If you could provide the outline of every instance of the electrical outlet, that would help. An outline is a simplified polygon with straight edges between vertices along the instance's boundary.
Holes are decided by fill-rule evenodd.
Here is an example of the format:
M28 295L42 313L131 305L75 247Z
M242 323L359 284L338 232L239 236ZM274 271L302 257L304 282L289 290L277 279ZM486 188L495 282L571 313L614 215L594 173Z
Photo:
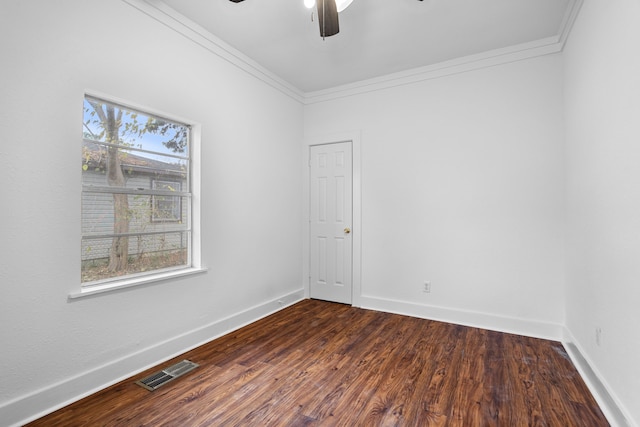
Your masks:
M424 283L423 292L426 293L430 293L431 291L431 282L429 281L425 281Z
M600 327L596 327L595 330L595 338L597 346L601 346L602 340L602 330Z

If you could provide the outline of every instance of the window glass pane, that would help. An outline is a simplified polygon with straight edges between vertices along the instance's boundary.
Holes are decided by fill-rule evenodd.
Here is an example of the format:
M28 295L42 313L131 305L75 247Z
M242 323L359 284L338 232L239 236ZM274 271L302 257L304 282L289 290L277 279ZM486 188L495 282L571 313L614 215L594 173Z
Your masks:
M83 185L112 186L132 188L151 188L151 180L181 181L181 188L186 188L188 176L188 160L128 149L110 147L86 140L83 143L82 166ZM117 175L108 173L110 167L117 168L121 171ZM117 152L117 165L115 158Z
M158 196L130 194L126 195L118 194L84 192L82 199L82 234L86 237L97 236L116 233L115 228L115 207L119 202L123 207L124 211L122 217L128 221L127 229L121 229L118 233L144 233L166 231L186 231L189 226L189 197L171 196ZM118 202L118 198L125 199Z
M188 125L85 95L84 104L82 154L82 283L90 286L92 282L120 278L131 274L152 273L168 268L189 267L191 244L190 149L190 129Z
M86 96L84 103L84 119L83 126L85 139L168 155L176 155L188 158L189 126L175 122L91 97Z
M122 238L121 244L128 244L128 258L126 268L115 271L110 270L110 253L114 239L108 238L93 239L89 238L82 241L82 283L97 281L133 274L183 266L188 266L188 249L190 245L190 232L169 232L155 235L144 235Z

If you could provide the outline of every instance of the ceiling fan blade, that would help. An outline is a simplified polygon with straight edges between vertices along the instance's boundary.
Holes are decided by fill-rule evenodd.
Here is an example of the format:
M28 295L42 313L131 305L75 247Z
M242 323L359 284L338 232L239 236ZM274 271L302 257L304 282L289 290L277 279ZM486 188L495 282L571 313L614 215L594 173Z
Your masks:
M339 32L339 23L337 7L335 0L317 0L317 11L321 37L327 37L335 35Z

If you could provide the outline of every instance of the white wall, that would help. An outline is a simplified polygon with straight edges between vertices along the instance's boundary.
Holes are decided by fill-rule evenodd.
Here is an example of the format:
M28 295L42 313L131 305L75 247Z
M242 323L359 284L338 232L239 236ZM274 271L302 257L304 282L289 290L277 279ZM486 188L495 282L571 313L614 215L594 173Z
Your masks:
M640 335L637 328L640 322L640 187L640 4L637 0L586 0L565 49L565 79L567 150L567 314L566 323L580 349L596 372L626 409L628 417L640 424ZM595 328L602 328L601 345L596 345Z
M363 305L395 311L412 309L411 313L466 323L469 318L490 327L544 335L549 329L536 327L536 323L560 325L564 317L563 266L563 151L562 62L560 55L550 55L305 106L305 138L353 130L361 130L362 152L362 283ZM421 288L424 280L432 281L432 292L426 295Z
M184 38L120 0L68 0L60 2L10 0L0 3L0 120L1 124L0 163L3 207L0 211L2 229L0 282L3 290L0 300L0 421L11 424L95 387L97 381L110 381L167 356L167 348L178 351L180 346L196 344L188 338L196 330L198 339L206 339L208 330L199 329L222 321L222 329L239 326L226 318L245 312L254 313L255 306L270 310L281 296L292 298L301 293L301 221L302 189L300 169L303 111L301 104ZM202 259L209 273L126 291L68 302L67 295L80 284L80 171L82 105L84 90L98 91L202 124ZM160 346L155 355L139 356L155 346ZM161 346L179 337L179 347ZM50 401L31 399L38 392ZM51 385L58 395L46 394ZM94 374L91 381L77 380Z
M586 0L565 53L520 61L301 107L299 103L184 38L119 0L69 0L62 2L0 2L0 99L2 198L0 333L0 419L11 425L197 343L275 307L283 295L288 303L300 295L302 225L301 140L329 134L360 130L362 157L362 301L379 307L408 308L415 314L462 322L469 321L523 333L544 334L545 325L567 325L578 347L632 418L639 420L640 372L635 360L640 346L632 328L639 323L637 277L639 200L637 191L640 81L638 0ZM66 295L78 286L80 263L80 150L83 91L97 91L202 123L202 254L208 273L137 289L69 302ZM602 346L595 345L594 328L602 328ZM421 291L423 280L433 281L431 294Z

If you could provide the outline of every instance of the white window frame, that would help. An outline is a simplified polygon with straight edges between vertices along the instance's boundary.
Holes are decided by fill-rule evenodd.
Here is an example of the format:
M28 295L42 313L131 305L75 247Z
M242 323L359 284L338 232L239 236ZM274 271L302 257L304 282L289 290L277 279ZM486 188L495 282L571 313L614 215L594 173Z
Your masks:
M164 281L179 277L207 272L201 261L201 230L200 225L201 163L200 159L201 147L201 125L192 121L143 106L132 104L131 102L93 91L86 91L82 99L82 103L86 97L97 98L104 101L121 106L128 109L190 126L189 154L190 172L188 179L190 183L190 228L191 232L190 247L187 265L148 272L132 274L118 278L111 278L79 285L69 293L69 298L73 299L108 292Z

